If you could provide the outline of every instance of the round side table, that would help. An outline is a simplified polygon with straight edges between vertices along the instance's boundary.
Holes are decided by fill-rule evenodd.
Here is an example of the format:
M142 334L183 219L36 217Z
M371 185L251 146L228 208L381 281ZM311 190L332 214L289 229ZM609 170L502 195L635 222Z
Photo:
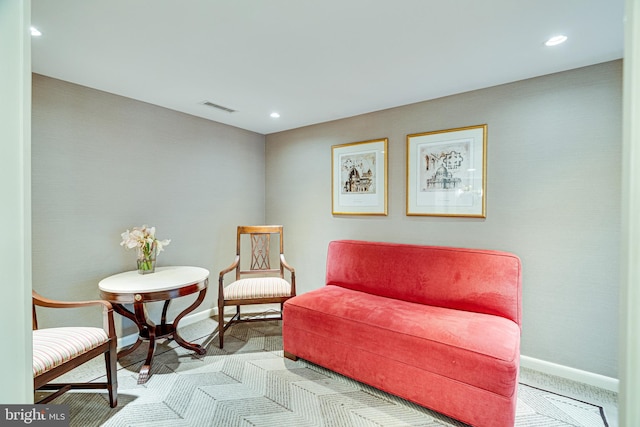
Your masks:
M209 271L203 268L187 266L157 267L154 273L142 275L137 270L120 273L101 280L99 286L101 298L111 302L115 311L133 321L138 328L139 332L137 340L132 346L119 352L118 357L124 356L132 352L145 341L149 341L149 346L146 359L139 373L138 384L144 383L149 379L152 360L156 345L156 339L163 338L172 338L181 346L202 355L207 352L201 345L188 342L180 336L177 329L179 321L201 304L205 297L208 284ZM172 299L196 293L200 292L196 301L184 310L171 322L167 322L166 316L169 305ZM149 317L146 307L147 302L164 301L160 324L156 325ZM133 304L133 312L126 308L124 304Z

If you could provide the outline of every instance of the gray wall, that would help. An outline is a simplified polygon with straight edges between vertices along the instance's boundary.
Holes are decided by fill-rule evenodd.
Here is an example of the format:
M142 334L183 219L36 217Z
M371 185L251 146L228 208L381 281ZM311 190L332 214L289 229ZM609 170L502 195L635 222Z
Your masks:
M620 197L622 62L618 61L589 67L294 130L268 135L266 141L267 189L266 220L285 224L287 260L296 267L299 293L323 286L327 242L344 238L495 249L513 252L521 257L523 264L523 314L522 355L615 378L617 374L620 225ZM487 123L488 127L487 219L412 217L405 216L405 146L407 134ZM385 217L331 216L331 145L389 137L389 215Z
M135 269L135 252L120 247L120 235L125 229L146 224L157 227L157 238L171 239L171 243L158 257L158 265L195 265L210 269L212 278L207 298L199 310L214 307L217 296L217 272L231 263L235 253L235 227L241 223L264 223L265 167L265 136L118 96L38 75L33 75L32 193L33 225L33 288L48 297L74 300L97 298L97 281L114 273ZM170 316L194 300L195 296L171 303ZM79 320L56 318L62 322ZM127 333L135 331L125 324Z

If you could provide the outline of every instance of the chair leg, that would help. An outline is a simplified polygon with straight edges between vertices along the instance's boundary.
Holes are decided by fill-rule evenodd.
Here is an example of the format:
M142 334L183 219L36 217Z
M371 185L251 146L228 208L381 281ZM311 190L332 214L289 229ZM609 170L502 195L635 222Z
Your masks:
M218 308L218 324L219 344L219 348L222 349L223 348L224 340L224 306L219 303Z
M109 351L105 353L105 357L107 378L107 386L109 397L109 403L112 408L117 407L117 389L118 385L117 376L117 353L116 344L114 340Z

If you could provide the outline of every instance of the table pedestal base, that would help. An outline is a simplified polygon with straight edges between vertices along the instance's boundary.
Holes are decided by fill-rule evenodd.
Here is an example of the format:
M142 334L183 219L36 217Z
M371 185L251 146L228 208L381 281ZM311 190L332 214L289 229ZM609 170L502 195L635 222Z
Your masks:
M156 340L164 338L173 339L182 347L195 352L200 355L206 354L206 349L200 345L186 341L179 334L177 329L179 321L186 315L195 309L204 299L206 292L206 287L200 291L197 300L184 310L171 322L166 322L166 315L171 299L164 301L160 325L157 325L150 319L144 302L135 302L133 312L127 309L123 304L113 303L113 307L116 312L128 318L134 322L138 328L139 334L137 341L131 346L118 352L118 358L128 355L139 347L144 341L148 341L148 350L146 359L140 371L138 379L138 384L142 384L146 382L150 375L151 365L156 346Z

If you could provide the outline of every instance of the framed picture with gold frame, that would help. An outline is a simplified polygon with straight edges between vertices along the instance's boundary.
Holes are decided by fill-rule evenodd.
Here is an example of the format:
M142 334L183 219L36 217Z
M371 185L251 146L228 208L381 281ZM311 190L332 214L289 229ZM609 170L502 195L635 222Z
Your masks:
M407 135L406 146L406 215L413 216L478 217L486 218L486 168L487 124Z
M336 145L332 146L332 215L387 215L387 191L388 161L387 151L388 147L388 138Z

